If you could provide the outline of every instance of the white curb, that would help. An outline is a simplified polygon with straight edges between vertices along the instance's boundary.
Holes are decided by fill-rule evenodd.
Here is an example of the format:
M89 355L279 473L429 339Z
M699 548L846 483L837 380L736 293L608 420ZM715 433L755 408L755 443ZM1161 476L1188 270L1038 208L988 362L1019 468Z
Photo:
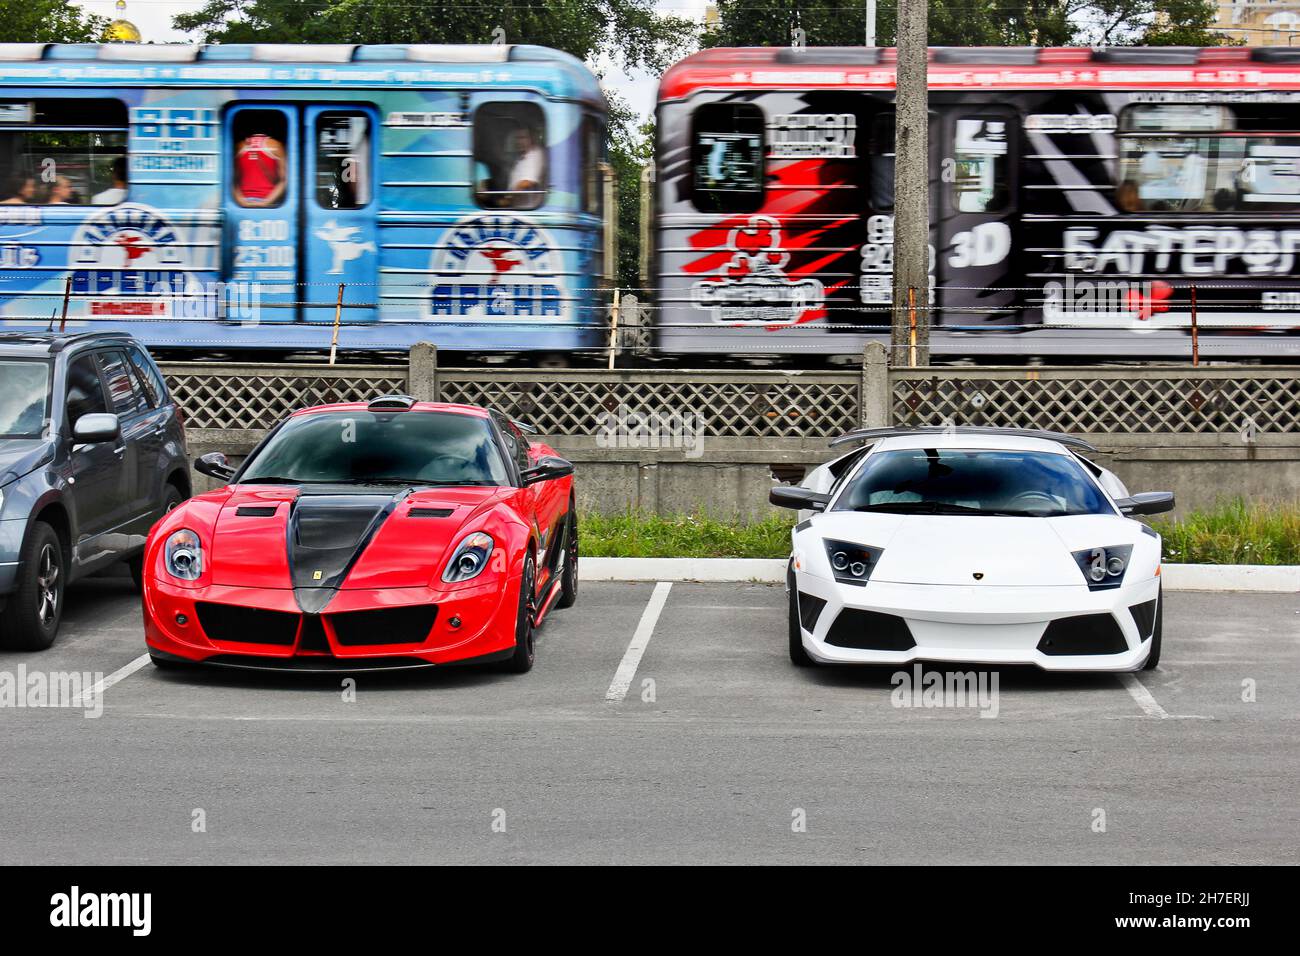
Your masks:
M780 559L674 558L616 558L582 557L580 564L580 579L586 581L671 581L783 583L787 562ZM1166 564L1161 567L1165 587L1172 591L1220 591L1300 592L1300 566L1206 565Z
M1171 590L1190 591L1243 591L1300 592L1300 566L1214 565L1164 564L1162 570L1165 586Z

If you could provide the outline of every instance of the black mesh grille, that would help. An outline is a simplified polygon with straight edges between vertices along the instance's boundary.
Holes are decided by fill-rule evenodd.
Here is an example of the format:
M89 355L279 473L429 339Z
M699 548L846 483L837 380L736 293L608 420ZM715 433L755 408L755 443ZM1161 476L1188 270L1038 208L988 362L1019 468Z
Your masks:
M838 647L875 650L904 651L915 647L915 643L903 617L860 609L844 608L832 624L825 642Z
M277 506L239 506L236 510L236 516L259 517L267 517L274 516L277 510Z
M798 605L800 621L805 630L812 632L821 613L826 604L826 600L798 591Z
M293 644L296 636L300 614L205 602L200 602L195 605L199 621L204 632L212 641L254 643L288 646Z
M444 518L452 515L454 509L448 508L424 507L411 507L408 512L408 517L419 518L419 517L438 518Z
M436 618L438 608L434 605L416 605L410 606L343 613L330 615L330 619L336 638L341 645L352 646L395 644L417 644L426 641Z
M1129 609L1142 640L1146 642L1151 636L1153 632L1157 601L1153 600L1132 606Z
M1038 650L1047 655L1057 656L1115 654L1127 651L1127 645L1119 625L1109 612L1069 617L1055 620L1048 625L1038 644Z

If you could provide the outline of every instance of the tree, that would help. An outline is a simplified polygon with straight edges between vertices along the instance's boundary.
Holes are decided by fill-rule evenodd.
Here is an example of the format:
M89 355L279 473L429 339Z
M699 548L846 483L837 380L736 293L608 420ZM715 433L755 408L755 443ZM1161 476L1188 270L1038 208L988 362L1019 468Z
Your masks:
M88 13L69 0L0 0L0 42L55 43L95 42L100 39L109 21L105 18Z
M774 0L759 4L753 0L718 0L718 24L702 36L704 47L733 46L791 45L795 29L803 29L805 42L811 46L862 46L865 36L865 5L838 0ZM1069 42L1076 30L1070 20L1080 0L1023 0L1015 5L1006 0L930 0L927 8L931 45L1059 45ZM877 44L884 46L894 44L898 0L881 0L877 5Z
M200 9L173 18L175 28L196 33L206 42L310 42L428 44L490 43L503 33L506 42L539 44L562 50L594 64L603 54L619 65L661 71L686 50L694 36L694 24L683 18L656 14L651 0L520 0L507 4L469 0L210 0Z
M1153 15L1151 24L1142 35L1140 43L1151 46L1214 46L1238 43L1227 35L1212 29L1217 19L1218 5L1212 0L1157 0L1153 4Z
M639 124L637 115L617 95L606 93L609 104L609 158L617 186L617 207L615 211L618 251L614 282L625 291L634 291L644 301L647 292L640 290L640 265L641 215L640 197L642 169L652 160L655 131L654 118Z

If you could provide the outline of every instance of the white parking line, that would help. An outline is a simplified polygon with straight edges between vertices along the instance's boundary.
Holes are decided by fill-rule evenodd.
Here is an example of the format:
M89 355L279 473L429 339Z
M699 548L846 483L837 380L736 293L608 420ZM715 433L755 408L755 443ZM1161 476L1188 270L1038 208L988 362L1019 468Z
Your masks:
M1171 716L1158 702L1146 687L1138 679L1134 673L1123 673L1118 675L1120 681L1147 716L1162 719L1167 719Z
M77 707L84 706L103 694L110 687L121 681L149 663L150 659L149 653L145 653L121 668L111 673L95 684L74 701L73 706Z
M644 651L649 641L672 586L670 582L658 582L647 604L632 638L605 696L606 701L621 701L625 699Z

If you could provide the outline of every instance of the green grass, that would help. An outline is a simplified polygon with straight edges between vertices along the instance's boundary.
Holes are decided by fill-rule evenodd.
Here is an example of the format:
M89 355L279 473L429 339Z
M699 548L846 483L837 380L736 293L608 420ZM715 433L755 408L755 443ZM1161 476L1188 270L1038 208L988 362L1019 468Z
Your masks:
M724 521L700 515L659 516L634 514L602 515L592 513L582 516L582 554L600 557L704 557L787 558L793 515L778 514L756 522ZM1300 501L1249 504L1237 498L1203 511L1195 511L1178 520L1156 519L1151 524L1163 537L1166 561L1174 563L1300 565Z
M581 555L601 557L688 557L783 558L789 555L793 516L777 515L752 523L719 520L699 515L660 516L635 514L603 515L588 513L581 518Z
M1232 499L1205 511L1195 511L1178 520L1152 520L1152 526L1163 536L1164 560L1174 563L1219 564L1300 565L1300 501L1257 503L1247 503L1241 499Z

